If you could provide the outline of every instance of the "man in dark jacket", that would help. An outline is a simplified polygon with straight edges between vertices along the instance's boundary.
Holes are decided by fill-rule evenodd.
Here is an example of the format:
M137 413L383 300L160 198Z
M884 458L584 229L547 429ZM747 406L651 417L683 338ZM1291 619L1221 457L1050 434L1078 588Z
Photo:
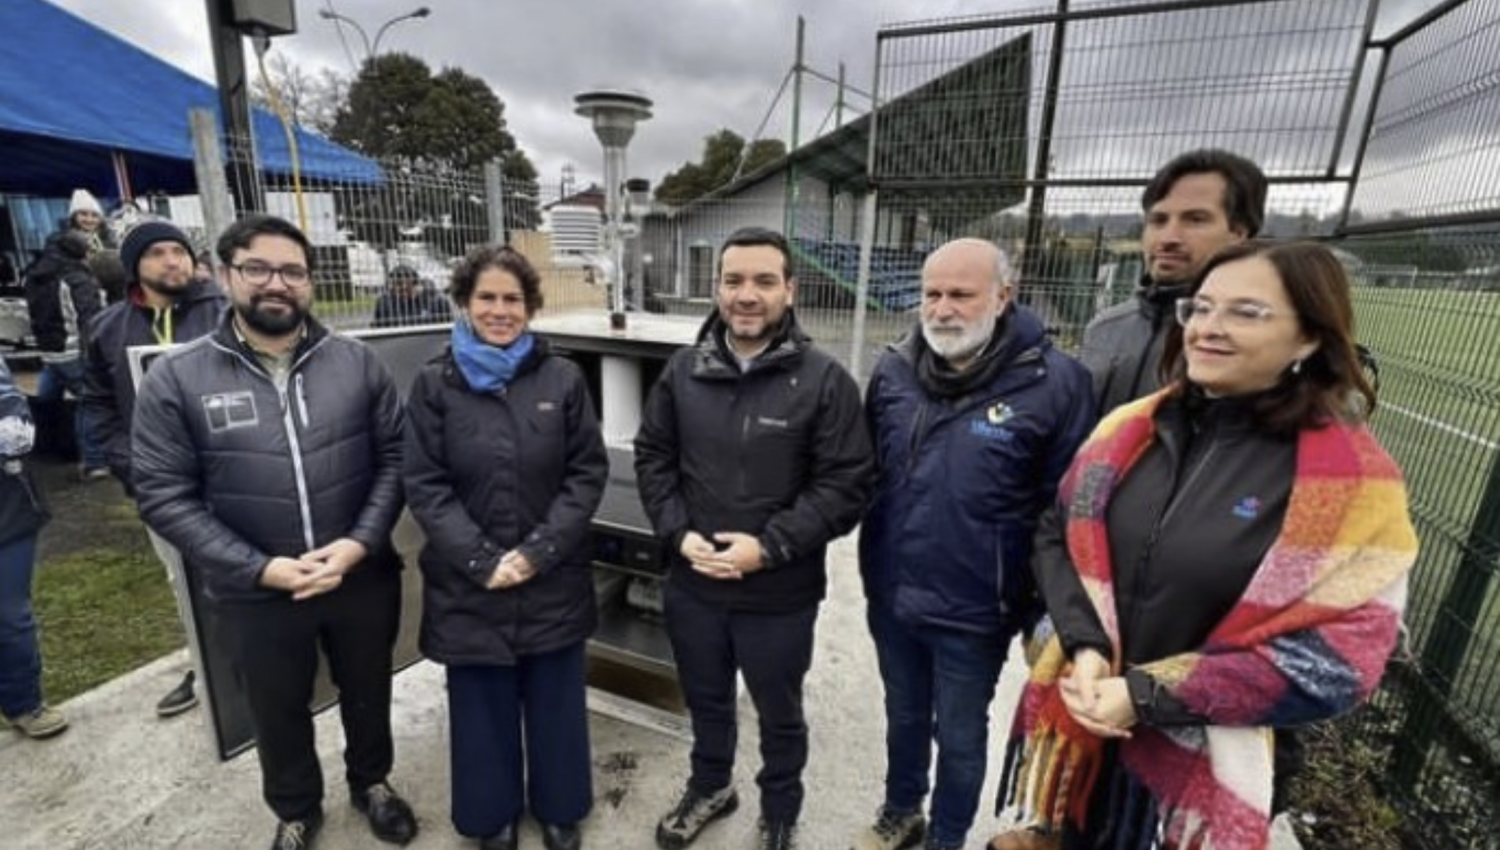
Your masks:
M430 290L417 271L409 266L401 265L394 268L389 272L387 289L378 299L372 321L372 328L384 328L452 322L452 310L448 298Z
M164 221L147 221L134 227L121 243L120 264L127 279L126 297L105 307L90 324L85 353L82 406L86 428L101 447L109 470L133 498L130 457L130 436L136 391L127 350L134 346L164 345L187 342L211 332L228 303L216 284L192 281L192 246L184 232ZM156 713L161 718L173 717L197 706L194 671L188 670L182 681L157 702ZM179 609L186 610L186 595L173 581ZM175 558L151 539L165 565Z
M1217 251L1255 236L1263 223L1267 191L1267 178L1254 162L1224 150L1202 149L1179 155L1156 173L1142 195L1144 222L1142 241L1145 274L1133 298L1099 313L1086 328L1079 356L1093 375L1098 412L1101 416L1124 403L1146 396L1160 387L1160 362L1166 334L1173 320L1174 305Z
M875 438L880 476L873 505L862 526L859 557L868 605L867 616L885 689L887 765L884 799L873 824L855 837L854 850L894 850L922 843L931 850L962 848L975 815L986 768L988 710L1012 636L1039 617L1029 567L1031 539L1040 514L1053 498L1058 481L1094 422L1088 371L1053 348L1037 315L1014 303L1010 264L1001 249L981 239L959 239L934 250L923 267L921 318L916 328L882 355L865 396ZM922 814L934 739L938 750L929 831Z
M82 235L74 231L58 231L47 239L42 256L30 269L25 282L25 292L30 324L43 364L35 399L45 403L61 403L65 391L75 398L75 437L80 457L79 475L85 480L108 478L109 473L101 446L91 433L79 399L83 396L85 377L81 352L90 326L103 307L101 290L88 265L89 246Z
M739 803L731 782L736 735L736 674L741 673L758 710L763 764L756 778L761 792L760 846L766 850L793 848L803 797L801 774L809 751L801 688L811 662L815 618L826 591L826 543L852 530L864 509L873 471L871 447L854 381L834 359L817 348L797 325L792 309L795 286L786 239L773 231L749 227L732 234L721 251L717 312L705 322L696 345L676 353L650 394L635 444L637 479L642 501L657 534L667 541L674 556L664 594L666 623L694 731L690 779L678 803L658 824L656 843L667 850L688 846L708 823L732 812Z
M400 563L389 536L401 508L400 477L403 412L393 380L371 351L357 341L328 332L309 315L313 297L310 244L300 230L280 219L254 215L226 229L217 246L233 308L213 334L162 356L142 383L133 436L134 481L143 515L153 529L178 549L205 589L242 681L259 749L265 799L280 821L272 848L308 848L322 823L323 784L309 708L321 645L340 695L349 797L380 839L405 845L417 832L412 810L385 782L394 760L390 723L391 665L401 598Z

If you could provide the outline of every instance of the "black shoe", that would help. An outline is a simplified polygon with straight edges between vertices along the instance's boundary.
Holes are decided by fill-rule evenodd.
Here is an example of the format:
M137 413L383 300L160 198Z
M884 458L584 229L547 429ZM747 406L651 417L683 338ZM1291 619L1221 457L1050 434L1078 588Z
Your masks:
M319 812L304 819L280 822L277 827L275 838L270 850L309 850L322 824L323 815Z
M163 718L173 717L189 710L198 705L199 700L195 692L195 672L190 670L179 685L174 688L157 703L156 710L158 717Z
M566 825L558 825L542 823L543 842L547 850L581 850L581 832L576 824Z
M518 850L518 834L515 824L508 824L499 833L480 839L479 850Z
M373 834L382 841L402 845L409 843L417 834L418 828L412 809L384 782L378 782L360 791L351 790L351 805L368 818Z

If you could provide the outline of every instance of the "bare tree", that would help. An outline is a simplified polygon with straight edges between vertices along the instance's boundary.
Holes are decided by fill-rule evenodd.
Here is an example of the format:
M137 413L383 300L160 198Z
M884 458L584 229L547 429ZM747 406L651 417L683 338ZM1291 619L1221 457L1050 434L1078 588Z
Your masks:
M256 106L272 109L271 87L272 85L290 121L326 136L331 132L339 111L347 102L350 80L333 69L323 68L314 73L297 64L284 54L276 53L265 62L268 79L257 74L252 85L252 99Z

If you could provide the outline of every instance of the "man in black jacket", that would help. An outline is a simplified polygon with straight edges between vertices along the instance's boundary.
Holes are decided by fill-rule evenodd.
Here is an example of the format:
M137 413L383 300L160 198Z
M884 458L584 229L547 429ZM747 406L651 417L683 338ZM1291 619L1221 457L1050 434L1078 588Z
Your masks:
M400 480L403 413L394 381L372 352L356 340L331 333L309 315L313 298L310 244L300 230L280 219L254 215L228 228L217 243L232 309L212 335L167 353L152 366L142 385L133 432L134 481L143 515L151 527L177 548L205 589L243 684L259 749L265 799L279 820L273 850L309 848L322 822L323 779L315 747L310 709L320 646L327 655L347 741L344 767L351 800L381 840L405 845L418 830L411 809L386 783L394 758L390 724L391 658L400 613L400 562L389 537L402 506Z
M452 309L448 298L429 289L415 268L401 264L391 270L387 279L387 290L381 294L377 302L371 326L375 328L386 328L452 322Z
M186 235L168 222L152 220L136 225L121 243L120 264L128 282L125 297L102 309L89 326L84 357L84 387L81 401L86 429L101 447L110 471L133 498L130 436L136 393L127 350L132 347L184 343L211 332L226 307L226 299L215 283L192 281L192 246ZM197 706L194 671L188 670L182 681L157 702L156 713L161 718L173 717ZM151 540L165 565L176 557ZM187 605L185 593L173 583L180 611ZM96 261L108 255L97 254Z
M1093 375L1097 412L1101 417L1122 404L1152 393L1160 387L1160 363L1165 337L1173 321L1174 305L1213 256L1224 248L1254 237L1263 223L1268 179L1253 161L1221 149L1200 149L1177 156L1156 173L1142 195L1144 223L1141 239L1146 270L1134 298L1101 312L1087 326L1078 356Z
M90 244L76 231L58 231L47 239L42 256L31 268L25 280L25 292L30 324L43 364L35 400L50 403L61 403L65 391L73 395L76 404L74 428L80 463L80 477L86 481L109 477L102 449L91 433L79 399L83 394L85 379L81 349L91 324L103 306L101 290L86 262Z
M736 673L742 674L759 714L763 766L756 778L761 792L760 846L766 850L792 849L804 794L801 778L808 750L801 686L811 663L815 617L826 590L826 543L852 530L866 505L874 473L872 449L855 382L834 359L817 348L796 323L792 308L795 287L787 242L779 233L748 227L730 235L721 252L717 312L706 320L696 345L676 353L651 392L635 444L637 480L643 504L658 535L668 541L674 557L664 594L666 624L694 732L690 777L678 803L658 824L656 843L667 850L688 846L709 822L732 813L739 801L731 783L736 735L735 706Z

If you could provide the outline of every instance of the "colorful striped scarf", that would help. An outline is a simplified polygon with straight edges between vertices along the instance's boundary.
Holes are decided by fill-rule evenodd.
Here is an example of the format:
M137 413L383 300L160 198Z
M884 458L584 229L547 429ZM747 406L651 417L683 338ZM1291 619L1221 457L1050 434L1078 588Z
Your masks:
M1142 670L1210 725L1155 728L1139 725L1119 745L1119 764L1130 792L1110 805L1116 825L1135 818L1142 831L1128 833L1117 847L1180 850L1261 850L1268 845L1272 780L1272 730L1336 716L1370 697L1398 637L1409 571L1418 550L1400 470L1362 424L1336 423L1299 434L1295 477L1283 526L1240 600L1198 650L1144 664ZM1082 826L1099 773L1104 742L1076 724L1063 706L1058 683L1070 670L1058 638L1052 637L1033 666L1016 718L1002 782L1002 799L1039 825L1060 829L1066 817ZM1104 420L1080 451L1060 486L1059 507L1066 512L1066 545L1093 606L1112 641L1117 670L1121 652L1106 523L1107 510L1114 490L1155 439L1154 414L1169 390L1120 408Z

